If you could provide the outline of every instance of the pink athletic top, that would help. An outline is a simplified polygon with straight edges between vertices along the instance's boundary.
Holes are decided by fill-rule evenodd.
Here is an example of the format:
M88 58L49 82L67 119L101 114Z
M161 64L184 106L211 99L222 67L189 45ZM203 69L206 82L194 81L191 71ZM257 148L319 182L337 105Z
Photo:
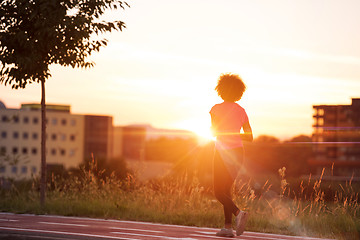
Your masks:
M240 147L244 146L243 145L240 135L240 131L244 123L248 122L248 117L245 111L241 106L234 102L222 102L224 103L217 104L212 107L210 111L211 117L213 122L217 127L217 132L221 135L217 136L215 145L217 149L230 149Z

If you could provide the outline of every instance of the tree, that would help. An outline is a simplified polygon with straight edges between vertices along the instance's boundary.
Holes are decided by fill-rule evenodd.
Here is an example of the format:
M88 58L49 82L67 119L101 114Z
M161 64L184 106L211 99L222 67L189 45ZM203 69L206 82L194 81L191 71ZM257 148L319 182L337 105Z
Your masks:
M245 156L250 160L245 162L247 165L247 169L257 173L253 173L251 174L264 173L272 173L270 172L276 173L279 168L278 162L279 163L278 159L280 158L280 154L279 149L281 144L279 139L275 137L266 135L262 135L258 137L252 142L244 142L245 150Z
M125 26L123 21L105 21L100 19L106 10L123 9L130 6L125 2L117 0L3 0L0 4L0 83L9 84L15 89L25 88L27 84L36 82L41 84L41 116L42 120L41 129L41 174L40 201L43 206L45 200L46 178L46 165L45 144L46 128L45 95L45 81L51 76L49 66L56 63L65 66L87 68L95 65L85 59L94 51L98 51L102 47L107 45L107 40L103 38L97 39L93 36L112 31L122 31Z
M308 163L309 158L312 156L312 146L311 141L312 141L311 137L304 135L298 135L283 143L281 149L281 157L278 162L281 162L281 165L286 167L286 171L288 176L297 177L303 174L308 174L310 171Z

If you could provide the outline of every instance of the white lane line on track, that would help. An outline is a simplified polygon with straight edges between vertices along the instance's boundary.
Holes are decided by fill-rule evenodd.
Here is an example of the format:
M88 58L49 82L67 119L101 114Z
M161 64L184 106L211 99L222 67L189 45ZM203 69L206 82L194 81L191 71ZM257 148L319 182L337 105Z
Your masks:
M232 237L221 237L217 236L214 234L211 236L207 235L195 234L190 234L190 236L199 237L205 238L218 239L235 239Z
M207 235L215 235L216 233L216 231L211 232L207 232L200 231L196 232L199 233Z
M91 234L78 233L68 232L53 231L36 229L32 229L14 228L4 227L0 227L0 229L7 230L17 231L24 232L30 232L45 233L60 234L65 235L78 236L93 237L102 238L113 239L117 239L119 240L119 237L112 236L108 236ZM134 240L134 238L131 238L121 237L121 239L128 240Z
M205 230L218 231L218 229L212 228L203 227L187 226L175 225L167 224L155 223L145 222L129 221L110 219L99 219L95 218L79 217L60 216L54 215L46 215L24 214L19 214L2 212L0 215L22 216L42 217L47 218L71 219L73 219L85 221L108 222L119 223L126 223L147 225L154 226L162 226L166 227L183 228L198 230ZM246 231L245 230L244 235L260 235L264 236L285 237L290 237L299 239L310 240L336 240L334 239L326 239L310 237L300 236L295 236L285 235L266 233L250 232Z
M17 222L20 220L6 219L0 219L0 221L13 222Z
M164 239L173 240L180 240L178 239L185 240L198 240L194 238L179 237L175 237L161 236L153 235L139 234L131 233L115 232L111 232L112 234L127 235L139 236L144 237L148 237Z
M156 226L174 227L177 228L185 228L201 230L216 230L218 229L203 227L188 226L176 225L166 224L156 223L136 221L119 220L111 219L102 219L83 217L77 217L65 216L49 215L45 215L25 214L21 214L5 213L8 214L13 215L40 217L52 218L67 219L73 219L85 221L109 222L118 223L125 223L138 224Z
M123 223L137 224L144 225L158 226L165 227L182 228L190 229L203 230L216 230L218 229L204 227L186 226L179 225L163 224L159 223L143 222L132 221L120 220L106 220L104 221L109 221Z
M241 236L242 239L255 239L253 238L272 240L291 240L295 239L312 240L332 240L330 239L312 238L306 237L292 236L286 235L266 234L262 234L260 233L258 234L262 236L254 236L248 232L244 232ZM202 233L207 235L195 234L190 234L191 236L198 237L211 238L211 239L215 238L220 239L224 239L224 237L220 237L216 236L215 237L215 233L209 232L208 233L204 232L200 232L198 233ZM209 236L209 234L213 234L214 236Z
M267 239L286 240L300 239L303 240L336 240L334 239L330 239L318 238L302 236L281 235L280 234L264 233L252 232L246 231L240 236L245 238L248 237L264 239L262 238L266 237ZM197 233L205 234L204 238L205 237L211 237L205 235L215 235L216 233L215 231L213 232L198 231ZM215 236L217 238L221 238L223 237L219 237ZM197 234L191 234L195 236Z
M89 227L89 225L77 224L62 223L54 222L37 222L41 224L56 225L69 226L84 227Z
M109 227L110 229L121 230L137 231L145 232L160 233L164 233L164 231L147 230L141 229L128 228L116 227Z
M271 236L276 237L285 237L294 239L309 240L334 240L336 239L331 239L319 238L303 236L299 236L283 235L270 233L266 233L252 232L245 231L244 234L252 236L253 235Z

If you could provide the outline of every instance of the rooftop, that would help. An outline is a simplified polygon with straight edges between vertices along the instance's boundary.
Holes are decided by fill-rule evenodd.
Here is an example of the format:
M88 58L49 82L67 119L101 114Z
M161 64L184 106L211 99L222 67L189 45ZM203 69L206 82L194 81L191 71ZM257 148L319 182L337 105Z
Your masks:
M46 104L46 110L48 111L65 112L70 112L70 105L62 105ZM29 103L25 104L21 104L21 109L28 110L40 110L41 108L41 104L35 103Z

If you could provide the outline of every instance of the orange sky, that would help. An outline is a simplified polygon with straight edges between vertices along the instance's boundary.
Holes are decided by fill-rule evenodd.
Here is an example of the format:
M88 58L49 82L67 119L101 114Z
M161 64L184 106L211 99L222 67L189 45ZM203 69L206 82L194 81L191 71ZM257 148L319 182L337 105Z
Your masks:
M71 104L73 113L105 114L114 116L114 123L118 125L137 123L148 123L160 128L171 128L197 130L205 133L210 126L209 111L212 105L221 101L214 90L218 76L224 72L236 72L242 77L248 88L239 104L245 108L249 116L255 137L265 133L284 139L300 134L311 134L312 116L312 104L351 104L351 97L360 97L360 13L360 1L354 0L304 0L300 1L234 0L215 1L211 0L176 0L172 1L160 0L128 1L132 8L107 14L107 18L117 18L126 22L127 28L123 32L106 35L109 45L91 57L97 66L89 70L83 70L51 66L52 77L47 82L47 103ZM40 87L36 84L31 84L24 90L13 90L8 86L0 85L0 99L9 107L18 108L22 102L40 102Z

